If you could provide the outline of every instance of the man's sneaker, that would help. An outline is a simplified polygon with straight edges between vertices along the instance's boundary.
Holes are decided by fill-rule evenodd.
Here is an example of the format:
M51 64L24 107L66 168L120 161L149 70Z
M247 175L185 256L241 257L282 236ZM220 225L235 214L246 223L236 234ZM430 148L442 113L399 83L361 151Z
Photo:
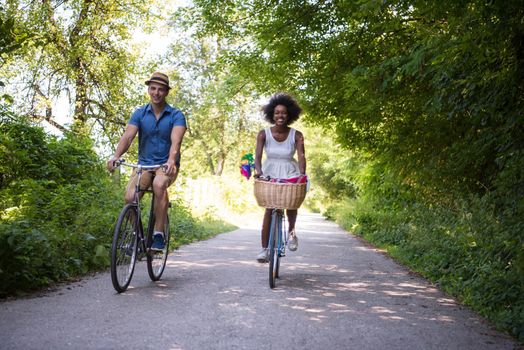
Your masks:
M153 237L153 242L150 250L161 251L165 248L165 244L164 237L162 233L155 233Z
M298 248L298 239L294 230L290 232L289 235L288 247L290 251L296 251Z
M268 250L267 248L263 248L257 256L257 261L261 263L264 263L268 261Z

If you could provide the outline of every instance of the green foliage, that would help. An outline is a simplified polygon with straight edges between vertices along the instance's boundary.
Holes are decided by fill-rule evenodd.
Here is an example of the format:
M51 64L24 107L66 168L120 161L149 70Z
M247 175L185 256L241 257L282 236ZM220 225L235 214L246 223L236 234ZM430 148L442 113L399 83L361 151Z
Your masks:
M241 175L237 163L236 167L225 173L221 176L201 175L198 179L184 178L177 180L178 189L175 193L175 198L183 198L184 202L191 208L191 212L199 218L213 216L228 218L232 215L245 214L253 211L259 209L253 194L253 177L249 182Z
M321 132L313 128L300 125L296 127L303 132L305 139L305 144L307 155L307 172L315 186L320 186L330 199L350 198L355 196L357 191L356 184L356 178L361 162L355 154L335 142L330 134L326 132Z
M123 127L129 116L130 111L140 93L135 90L137 86L136 75L143 74L137 65L139 54L132 51L130 43L132 30L138 26L142 28L150 17L149 9L155 3L139 1L124 1L116 3L109 3L105 1L76 1L57 2L8 1L5 6L5 15L15 31L11 31L17 42L27 37L32 38L26 42L37 41L35 45L27 45L22 55L15 56L11 51L5 58L5 64L0 71L0 79L6 83L16 103L20 114L26 114L38 119L47 121L62 131L71 129L78 133L86 134L95 130L107 137L111 137ZM57 113L53 108L58 100L70 108L72 125L60 125L55 120Z
M3 7L0 5L0 10L2 14L0 17L0 59L3 59L3 55L10 52L14 51L20 48L22 40L18 37L15 31L15 23L14 18L5 16Z
M41 128L31 126L24 121L12 122L3 121L0 125L0 138L2 173L0 192L0 250L0 296L31 289L108 266L108 232L120 204L116 199L117 189L109 180L91 145L89 140L66 135L62 140L46 135Z
M257 113L256 95L248 88L246 82L231 72L230 63L223 58L228 49L223 47L225 40L216 36L203 37L194 35L183 37L171 44L168 61L170 66L175 67L174 80L179 87L174 94L176 105L188 112L186 116L189 126L183 152L192 162L186 164L183 170L187 176L202 173L221 176L231 161L238 162L241 150L254 149L254 141L261 124L253 116ZM174 23L184 22L184 12L177 12L174 17ZM188 33L192 29L191 23L186 23Z
M221 179L219 184L220 188L220 194L224 202L224 206L233 212L241 214L252 212L259 209L253 194L253 190L254 182L253 178L247 180L240 175L238 168L232 168L236 171L229 173Z
M171 221L172 239L172 246L176 247L196 241L206 239L216 235L218 233L230 231L236 227L225 223L209 212L199 218L195 218L189 209L179 201L172 201L172 212L171 217L175 219Z
M0 67L6 62L9 57L22 52L24 48L30 47L39 36L35 33L30 32L28 29L23 27L18 21L18 14L5 11L4 5L0 5ZM0 88L4 85L0 80Z
M199 28L204 33L217 33L235 43L230 52L230 58L239 74L263 92L283 89L295 93L306 108L309 122L336 132L340 145L365 153L387 165L389 170L423 187L423 191L452 189L463 194L480 193L500 188L497 179L503 169L519 164L523 141L523 53L524 42L520 20L524 12L521 1L496 2L470 1L463 2L411 1L316 2L288 1L269 6L263 1L244 2L231 0L227 5L204 1L194 1L194 10L202 16ZM521 178L509 187L522 192Z

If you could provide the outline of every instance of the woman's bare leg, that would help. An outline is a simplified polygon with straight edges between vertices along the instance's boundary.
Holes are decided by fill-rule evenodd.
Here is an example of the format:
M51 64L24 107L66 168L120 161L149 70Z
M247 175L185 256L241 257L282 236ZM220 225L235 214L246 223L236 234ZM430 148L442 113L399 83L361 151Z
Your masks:
M294 231L297 217L298 210L287 210L288 223L289 227L289 232L290 232Z
M264 215L263 223L262 227L261 236L261 243L263 248L267 248L268 247L269 235L271 220L272 209L266 209Z

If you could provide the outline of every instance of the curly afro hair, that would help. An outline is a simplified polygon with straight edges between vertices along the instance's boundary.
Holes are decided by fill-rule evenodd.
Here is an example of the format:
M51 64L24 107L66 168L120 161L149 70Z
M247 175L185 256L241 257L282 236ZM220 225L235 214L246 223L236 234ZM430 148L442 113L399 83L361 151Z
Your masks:
M263 116L265 120L274 125L274 121L273 119L274 115L274 111L277 105L283 105L287 108L288 118L287 125L290 125L298 119L302 109L291 95L284 93L276 93L270 98L269 103L262 108Z

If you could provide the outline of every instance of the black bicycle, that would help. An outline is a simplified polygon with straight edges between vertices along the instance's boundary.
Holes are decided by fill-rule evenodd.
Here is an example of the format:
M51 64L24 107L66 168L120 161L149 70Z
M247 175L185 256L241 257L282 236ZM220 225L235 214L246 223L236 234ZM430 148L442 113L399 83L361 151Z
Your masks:
M169 214L164 228L165 248L160 251L150 249L153 242L153 234L155 222L154 207L154 201L155 195L151 189L140 189L140 180L144 171L149 171L164 167L164 165L154 165L148 166L126 163L123 159L114 163L117 166L123 165L136 169L136 173L138 177L136 184L133 202L125 205L119 215L114 232L111 254L111 277L113 285L116 291L120 293L125 291L128 287L131 281L137 259L142 260L145 254L147 261L147 267L149 276L151 280L156 281L160 279L164 271L169 250ZM147 231L144 232L141 218L140 195L141 191L151 193L151 206L149 212Z

